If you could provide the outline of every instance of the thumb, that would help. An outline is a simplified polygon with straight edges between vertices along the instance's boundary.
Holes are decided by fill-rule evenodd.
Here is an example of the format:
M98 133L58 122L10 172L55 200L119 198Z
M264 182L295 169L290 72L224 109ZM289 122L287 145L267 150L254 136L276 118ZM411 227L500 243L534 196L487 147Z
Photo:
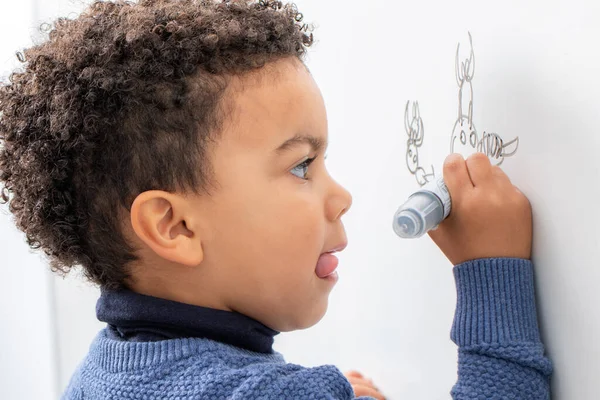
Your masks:
M466 191L473 189L474 187L467 168L466 162L462 155L457 153L452 153L445 159L443 171L444 181L448 189L453 205L452 210L455 210L455 206ZM448 220L442 222L438 228L429 231L428 234L438 247L442 249L447 248L451 239L446 232L445 228L448 224ZM448 219L452 219L453 212L451 211Z

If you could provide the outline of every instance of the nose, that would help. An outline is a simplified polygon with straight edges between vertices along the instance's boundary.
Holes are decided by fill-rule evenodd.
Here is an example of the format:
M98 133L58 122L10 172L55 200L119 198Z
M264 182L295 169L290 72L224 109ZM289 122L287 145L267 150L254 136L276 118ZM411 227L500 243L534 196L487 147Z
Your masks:
M352 204L352 197L348 190L332 179L332 188L328 197L327 202L326 209L327 218L333 222L340 219L350 208Z

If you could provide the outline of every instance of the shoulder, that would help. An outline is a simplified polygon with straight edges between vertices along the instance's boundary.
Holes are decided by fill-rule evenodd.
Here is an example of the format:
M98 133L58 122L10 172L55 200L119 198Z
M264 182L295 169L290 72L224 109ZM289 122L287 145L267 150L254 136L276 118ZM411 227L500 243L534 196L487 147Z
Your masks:
M220 343L199 339L180 341L168 341L147 344L110 342L100 336L101 347L93 348L73 380L74 386L86 392L86 388L94 387L98 395L85 398L108 398L115 393L134 395L120 398L136 398L135 396L153 393L159 389L178 394L180 399L252 398L265 400L286 399L302 399L345 400L354 398L353 388L336 366L326 365L309 368L294 364L286 363L280 353L266 354L255 353Z

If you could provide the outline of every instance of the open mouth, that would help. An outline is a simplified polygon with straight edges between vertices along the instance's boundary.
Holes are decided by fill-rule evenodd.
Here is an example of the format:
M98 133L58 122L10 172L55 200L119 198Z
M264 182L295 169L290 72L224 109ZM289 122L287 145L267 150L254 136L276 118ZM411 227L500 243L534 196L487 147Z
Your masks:
M316 265L315 272L318 277L322 279L337 279L337 273L336 269L338 265L339 261L337 257L333 253L341 251L345 248L347 244L345 242L332 249L321 254L318 260Z

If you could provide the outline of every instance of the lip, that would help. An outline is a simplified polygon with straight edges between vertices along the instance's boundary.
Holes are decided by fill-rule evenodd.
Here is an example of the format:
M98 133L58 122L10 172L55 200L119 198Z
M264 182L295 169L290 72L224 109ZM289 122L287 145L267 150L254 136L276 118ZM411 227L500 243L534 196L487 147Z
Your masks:
M328 281L332 283L336 283L339 279L339 276L337 270L335 271L322 279Z
M328 250L321 254L333 253L340 252L344 250L347 246L348 243L349 242L345 241L343 242L329 250Z

